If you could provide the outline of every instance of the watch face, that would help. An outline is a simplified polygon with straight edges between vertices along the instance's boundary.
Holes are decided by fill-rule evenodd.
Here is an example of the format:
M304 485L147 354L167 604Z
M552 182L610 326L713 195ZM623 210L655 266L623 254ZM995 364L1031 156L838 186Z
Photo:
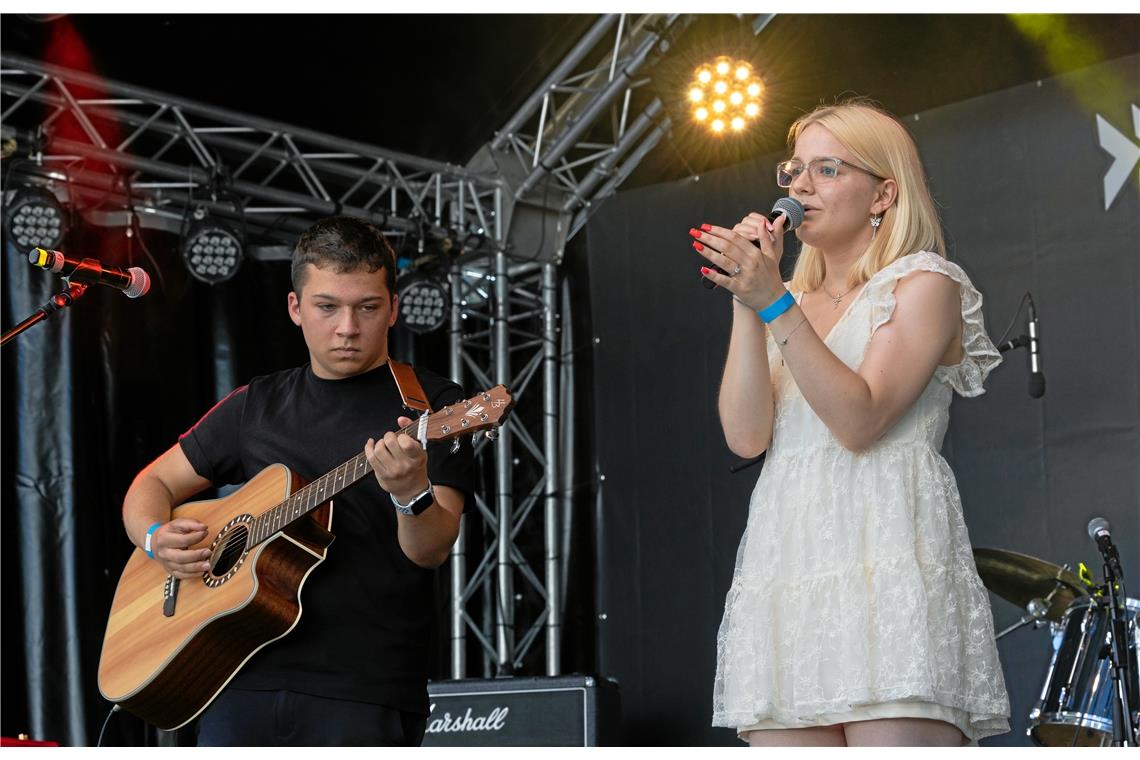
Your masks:
M434 501L434 496L430 486L424 493L409 505L409 513L417 516L428 509Z
M434 495L430 483L428 488L414 499L410 504L406 505L400 504L393 495L392 499L394 506L399 513L410 516L417 516L428 509L434 501Z

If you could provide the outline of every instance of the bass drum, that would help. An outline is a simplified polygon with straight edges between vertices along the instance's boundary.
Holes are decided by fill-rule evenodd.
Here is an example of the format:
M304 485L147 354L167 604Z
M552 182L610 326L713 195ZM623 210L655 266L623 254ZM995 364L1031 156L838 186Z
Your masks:
M1037 744L1045 746L1109 746L1113 736L1113 681L1110 654L1111 639L1109 611L1106 599L1081 598L1074 601L1067 609L1054 638L1054 652L1038 704L1031 712L1028 734ZM1127 649L1133 682L1129 686L1130 705L1137 707L1137 660L1140 653L1137 631L1137 620L1140 615L1140 600L1127 599Z

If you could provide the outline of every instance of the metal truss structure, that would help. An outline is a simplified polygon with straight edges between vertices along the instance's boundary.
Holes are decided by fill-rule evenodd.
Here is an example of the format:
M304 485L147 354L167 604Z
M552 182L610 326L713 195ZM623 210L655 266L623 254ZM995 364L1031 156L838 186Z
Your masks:
M574 503L563 483L574 462L564 442L573 419L573 386L562 381L567 297L558 270L566 244L671 127L657 98L632 115L635 89L646 82L646 73L692 19L686 15L601 15L530 97L464 168L274 122L6 54L2 56L0 131L19 145L24 172L68 202L90 208L119 205L144 222L176 231L192 210L234 218L282 251L316 218L342 212L368 219L390 236L447 242L451 294L451 375L467 388L506 384L519 405L495 442L479 441L476 452L493 457L493 486L476 496L476 516L483 520L483 545L474 546L467 517L451 558L451 676L468 677L468 635L475 637L483 654L483 675L521 672L525 657L541 639L545 648L544 674L560 674L567 524ZM542 522L542 562L519 541Z

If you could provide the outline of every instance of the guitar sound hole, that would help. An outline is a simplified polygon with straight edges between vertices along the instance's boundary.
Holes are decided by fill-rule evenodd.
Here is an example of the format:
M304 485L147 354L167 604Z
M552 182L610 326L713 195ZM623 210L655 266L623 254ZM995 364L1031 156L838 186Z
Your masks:
M214 576L223 576L234 568L245 552L249 531L245 525L238 525L230 533L222 545L217 548L212 559L211 572Z

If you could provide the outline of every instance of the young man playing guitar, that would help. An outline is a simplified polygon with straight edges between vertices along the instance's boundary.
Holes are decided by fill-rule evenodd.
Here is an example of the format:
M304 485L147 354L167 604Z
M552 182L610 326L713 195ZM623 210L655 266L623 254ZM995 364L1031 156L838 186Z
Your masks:
M199 718L199 745L419 745L426 725L430 627L433 614L433 569L445 561L457 536L465 500L470 494L470 445L453 452L445 442L423 446L409 435L386 432L411 425L388 363L388 332L398 316L394 253L379 231L365 221L343 216L320 220L301 236L293 255L289 316L301 329L311 358L308 365L256 378L231 393L135 478L123 502L124 525L131 540L181 583L200 578L209 567L210 549L192 547L220 528L192 518L172 518L172 509L208 487L245 482L271 464L280 462L310 481L362 451L376 474L334 498L330 529L336 537L323 562L304 580L303 613L290 633L255 652ZM415 372L433 410L463 399L461 388L427 370Z

